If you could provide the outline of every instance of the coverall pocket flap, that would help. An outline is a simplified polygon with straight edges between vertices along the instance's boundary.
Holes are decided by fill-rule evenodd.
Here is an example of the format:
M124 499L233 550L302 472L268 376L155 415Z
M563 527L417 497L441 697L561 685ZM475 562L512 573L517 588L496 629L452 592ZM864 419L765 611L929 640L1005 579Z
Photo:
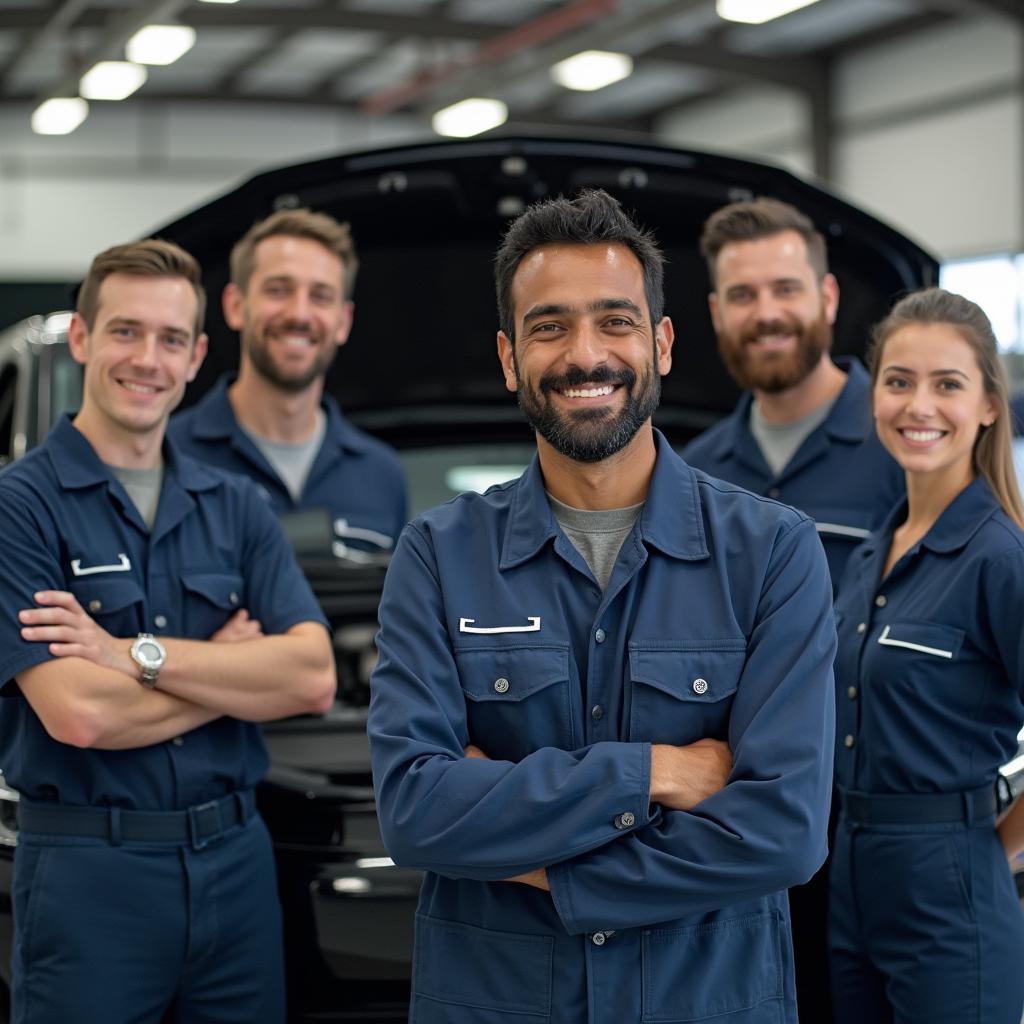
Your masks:
M454 1006L507 1013L535 1015L547 1020L551 1011L553 938L548 936L500 932L418 914L416 921L415 948L414 999L427 998ZM445 1020L476 1020L472 1014L445 1016Z
M878 643L883 646L915 652L949 660L953 658L959 653L965 634L963 630L942 624L923 621L897 621L884 626L878 638Z
M476 702L493 701L513 702L522 700L556 683L569 680L569 652L567 646L550 645L525 647L495 646L456 651L455 656L464 693L468 699Z
M231 609L242 607L242 597L244 585L242 577L236 573L188 572L182 574L181 579L185 589L200 596L220 608Z
M69 588L85 611L94 617L102 617L104 613L118 612L144 601L145 596L141 587L134 579L123 577L87 577L69 581Z
M781 920L776 912L767 912L708 922L683 928L644 930L643 937L642 1022L726 1021L730 1024L751 1024L778 1020L777 1011L766 1014L762 1003L783 999L783 975L781 959Z
M746 656L745 641L726 641L732 646L712 645L698 647L651 647L631 642L629 652L632 681L646 684L679 700L711 703L724 699L736 691Z

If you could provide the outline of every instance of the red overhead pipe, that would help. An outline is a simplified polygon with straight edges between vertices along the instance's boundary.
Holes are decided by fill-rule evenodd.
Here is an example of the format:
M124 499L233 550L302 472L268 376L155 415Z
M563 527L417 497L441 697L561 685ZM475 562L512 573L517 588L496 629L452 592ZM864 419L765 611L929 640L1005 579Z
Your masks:
M577 2L546 14L526 24L502 34L483 44L470 54L433 69L424 69L405 82L373 93L364 100L362 106L365 112L373 114L389 113L404 106L417 96L475 66L504 60L517 53L592 23L602 16L612 13L618 4L618 0L577 0Z

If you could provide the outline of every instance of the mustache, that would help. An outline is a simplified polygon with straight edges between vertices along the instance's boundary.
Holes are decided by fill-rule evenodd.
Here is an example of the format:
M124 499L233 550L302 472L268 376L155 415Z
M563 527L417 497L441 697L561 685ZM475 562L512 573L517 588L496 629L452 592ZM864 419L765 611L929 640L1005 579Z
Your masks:
M580 388L589 385L602 386L608 384L620 384L631 390L636 381L636 373L630 369L612 370L607 367L597 367L589 371L585 371L577 367L571 367L563 374L549 373L542 376L538 385L539 391L545 395L554 390L564 390L568 388Z

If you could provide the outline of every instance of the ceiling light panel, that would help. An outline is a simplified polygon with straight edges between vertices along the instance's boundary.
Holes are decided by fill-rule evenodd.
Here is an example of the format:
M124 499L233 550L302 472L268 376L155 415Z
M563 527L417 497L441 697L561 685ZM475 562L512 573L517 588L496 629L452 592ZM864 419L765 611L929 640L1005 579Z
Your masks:
M126 56L128 61L144 65L165 66L174 63L194 46L196 39L195 29L190 26L180 25L148 25L136 32L126 43Z
M508 108L502 101L488 98L468 98L436 112L432 119L432 127L437 134L448 137L461 138L471 137L497 127L504 123L508 116Z
M85 99L115 101L122 100L134 93L146 81L147 73L144 66L125 61L102 61L95 65L80 78L80 93Z
M31 117L32 130L38 134L53 135L64 135L74 131L87 117L89 108L87 101L79 97L72 98L52 98L45 101L36 108Z
M588 50L576 54L552 66L551 75L557 83L572 90L589 92L601 89L626 78L632 73L633 61L629 55L616 52L596 50Z
M762 24L788 14L817 2L819 0L716 0L716 12L724 20L749 24Z

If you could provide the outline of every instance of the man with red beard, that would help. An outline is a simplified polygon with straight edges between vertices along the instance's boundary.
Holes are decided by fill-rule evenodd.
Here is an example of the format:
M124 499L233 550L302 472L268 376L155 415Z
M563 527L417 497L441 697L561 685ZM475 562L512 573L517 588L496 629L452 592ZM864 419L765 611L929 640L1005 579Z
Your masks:
M747 391L732 414L691 443L682 453L691 466L791 505L812 516L825 548L833 581L837 584L850 551L877 526L903 493L903 477L897 465L879 443L871 422L868 375L857 359L829 357L839 297L838 281L828 272L825 240L806 216L791 206L769 197L724 206L708 219L700 242L713 287L708 300L721 356L732 377Z
M784 501L812 517L824 546L834 584L838 584L848 555L882 521L904 492L903 473L878 441L871 419L869 374L856 359L829 357L839 296L838 282L828 270L825 240L808 218L792 206L768 197L724 206L708 219L700 243L713 286L708 299L720 353L731 375L746 391L734 413L692 442L682 454L691 465L750 490ZM826 950L827 867L806 885L789 890L800 1019L819 1023L832 1021Z
M224 376L196 406L174 418L168 433L190 456L252 478L278 516L298 512L323 516L324 534L333 537L334 552L361 561L368 552L389 552L406 521L406 490L403 472L393 449L347 423L332 396L324 394L324 379L338 349L347 342L353 319L352 294L358 262L349 228L326 214L299 209L279 211L254 225L235 245L230 256L231 279L222 296L225 321L242 336L239 374Z

